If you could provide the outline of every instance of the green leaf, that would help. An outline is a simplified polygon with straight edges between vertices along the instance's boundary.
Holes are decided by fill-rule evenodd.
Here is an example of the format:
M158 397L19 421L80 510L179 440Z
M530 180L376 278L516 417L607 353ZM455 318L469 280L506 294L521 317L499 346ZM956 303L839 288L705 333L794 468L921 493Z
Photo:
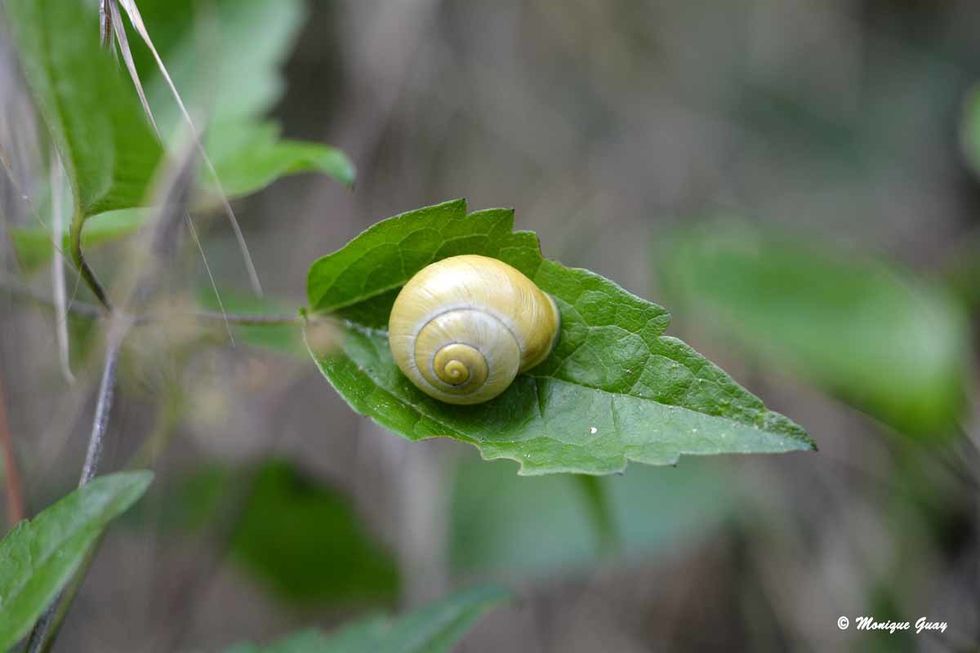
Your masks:
M130 208L101 213L88 218L83 227L81 239L83 248L87 249L111 242L132 234L139 230L149 215L149 209L139 208ZM49 232L38 226L11 228L10 233L19 262L25 270L32 271L49 261L54 251ZM69 245L69 235L67 231L62 235L62 251L67 252Z
M885 263L854 253L816 244L814 240L769 234L739 223L717 223L662 239L655 256L667 294L690 315L690 321L769 363L794 370L834 394L909 434L939 433L953 427L964 406L966 362L969 358L968 329L960 309L942 289Z
M480 617L490 609L507 599L507 593L499 588L489 586L476 588L458 593L446 599L394 620L378 617L372 617L352 624L331 635L325 635L313 630L302 631L266 646L243 644L228 649L226 653L440 653L450 651Z
M197 11L189 0L148 0L140 3L142 15L186 104L204 111L210 122L205 145L228 197L242 196L260 190L282 176L304 172L322 172L349 186L353 181L354 168L343 152L322 144L280 139L278 124L259 120L281 97L285 86L280 69L293 44L306 12L300 0L218 0L209 11ZM144 57L139 66L146 84L148 98L164 134L173 134L181 121L178 108L154 62ZM205 185L213 185L213 180L205 176ZM202 42L201 32L211 37Z
M137 509L131 516L146 521L153 519L171 531L196 535L216 526L227 534L232 562L279 599L295 607L389 603L396 598L399 586L397 567L389 551L365 529L351 505L350 497L302 472L289 462L272 459L255 466L237 468L211 463L190 471L167 493L170 498L162 515L149 515Z
M813 449L813 443L799 425L765 408L762 402L680 340L663 335L670 315L661 307L641 299L588 270L567 268L542 257L535 234L512 231L513 212L502 208L467 214L464 201L454 201L396 216L371 227L342 249L315 262L308 273L308 296L311 312L328 313L342 319L343 339L339 350L311 354L328 380L354 409L411 440L444 435L477 445L485 459L507 458L519 462L524 475L563 472L602 474L622 471L629 460L651 464L674 464L681 454L762 453ZM473 406L452 406L427 397L403 376L392 360L384 330L397 291L416 271L436 260L466 252L494 257L515 266L556 299L563 319L557 349L543 364L518 377L508 390L490 402Z
M138 4L146 26L187 106L204 112L213 125L261 117L282 97L285 86L280 70L291 50L306 13L302 0L219 0L205 4L192 0L140 0ZM139 71L162 132L169 136L181 122L177 106L151 58L142 46L134 47Z
M69 580L93 543L111 520L124 511L142 496L152 479L152 472L136 471L100 477L63 498L30 521L21 522L0 543L0 650L7 650L28 632L42 612Z
M308 603L320 601L384 599L392 597L397 590L398 582L394 561L364 533L345 498L305 477L286 462L270 461L257 470L250 496L234 532L232 550L235 559L285 599L299 603Z
M6 0L6 13L25 76L37 106L63 161L72 189L77 211L83 217L110 210L142 205L163 152L143 113L131 84L122 74L110 54L100 47L96 3L79 0Z
M241 196L260 190L283 176L306 172L321 172L349 186L354 182L354 167L344 153L337 149L321 144L289 140L279 140L279 126L271 122L219 123L209 132L207 140L207 150L212 159L225 192L229 196Z

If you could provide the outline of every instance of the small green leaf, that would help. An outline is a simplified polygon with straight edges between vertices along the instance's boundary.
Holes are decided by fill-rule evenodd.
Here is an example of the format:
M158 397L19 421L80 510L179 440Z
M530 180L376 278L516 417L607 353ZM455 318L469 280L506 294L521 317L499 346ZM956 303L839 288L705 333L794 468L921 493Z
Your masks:
M136 471L100 477L63 498L30 521L20 522L0 543L0 650L7 650L28 632L42 612L68 581L86 555L89 548L112 519L124 511L142 496L152 479L152 472Z
M142 205L163 152L142 111L131 83L122 74L109 53L100 46L96 3L79 0L8 0L4 5L25 76L36 104L64 163L78 213L83 217L106 211Z
M788 419L766 409L761 401L684 343L663 333L670 320L665 309L632 295L615 284L587 270L566 268L542 257L535 234L512 231L513 211L496 208L467 215L465 202L456 200L387 219L364 232L342 249L313 263L308 276L308 299L312 311L341 317L344 334L340 349L313 355L322 372L354 409L411 440L447 435L476 445L486 459L508 458L520 462L522 475L567 472L604 474L622 471L629 460L651 464L673 464L683 454L757 453L808 450L815 446L803 430ZM452 406L427 397L401 374L391 357L384 329L397 291L415 272L433 261L466 252L498 258L516 267L556 299L563 318L556 351L542 364L517 378L507 391L490 402L473 406Z
M227 195L232 197L246 195L262 189L283 176L307 172L321 172L349 186L354 182L354 167L344 153L337 149L321 144L289 140L280 140L278 125L268 122L246 122L242 123L227 123L216 125L208 134L207 149L213 161L223 188Z
M964 407L966 362L969 358L968 329L961 310L942 289L885 263L803 239L765 233L743 224L719 222L662 239L655 255L666 292L690 315L690 321L773 365L789 368L902 431L914 434L941 433L952 428Z
M227 649L226 653L441 653L450 651L483 614L508 598L508 594L499 588L488 586L460 592L446 599L394 620L378 617L372 617L352 624L331 635L326 635L314 630L306 630L265 646L243 644Z

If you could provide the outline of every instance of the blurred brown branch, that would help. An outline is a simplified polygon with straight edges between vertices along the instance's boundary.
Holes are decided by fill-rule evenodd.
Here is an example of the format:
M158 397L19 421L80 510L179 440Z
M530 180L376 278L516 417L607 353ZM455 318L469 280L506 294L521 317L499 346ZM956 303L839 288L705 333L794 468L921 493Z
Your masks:
M6 412L6 405L2 382L0 380L0 449L4 458L5 482L5 488L8 522L12 526L22 520L25 515L20 474L16 459L13 443Z

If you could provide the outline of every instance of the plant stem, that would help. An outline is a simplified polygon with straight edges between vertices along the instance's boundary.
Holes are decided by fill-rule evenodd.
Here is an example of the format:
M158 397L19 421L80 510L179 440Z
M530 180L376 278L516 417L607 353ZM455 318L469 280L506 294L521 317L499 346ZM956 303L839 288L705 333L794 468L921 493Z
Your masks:
M105 291L86 261L81 247L81 237L84 219L81 213L76 213L72 221L70 232L70 248L72 259L78 269L82 281L86 284L98 300L107 311L111 311L111 305Z
M589 475L576 475L574 478L585 499L587 508L597 537L599 553L605 557L616 552L619 547L619 536L615 526L606 488L600 477Z
M103 368L103 373L100 384L94 419L86 456L79 482L79 487L84 486L96 475L102 455L104 439L113 402L119 353L122 339L121 334L117 335L110 333Z
M109 330L102 375L99 387L95 412L86 455L79 481L79 487L84 486L95 477L101 461L104 441L114 397L118 362L121 345L127 331L129 322L124 316L116 316ZM69 602L74 598L75 592L67 593L61 592L49 606L35 625L28 642L28 653L39 653L46 649L52 625L55 621L59 611L67 612ZM76 582L80 585L84 577L82 572L76 575ZM95 551L94 546L89 553L90 557Z
M2 383L0 383L0 449L4 458L6 503L8 522L12 526L23 519L25 515L21 481L20 475L15 455L12 438L6 413L6 403Z

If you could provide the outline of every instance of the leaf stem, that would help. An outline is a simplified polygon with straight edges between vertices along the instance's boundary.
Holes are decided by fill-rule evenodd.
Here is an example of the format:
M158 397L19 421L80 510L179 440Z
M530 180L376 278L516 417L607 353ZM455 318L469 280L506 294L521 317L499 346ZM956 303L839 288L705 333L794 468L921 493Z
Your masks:
M70 230L70 250L72 259L78 270L82 280L89 288L98 300L107 311L113 310L103 287L88 264L83 253L81 243L81 237L84 220L81 212L77 212L73 218Z

